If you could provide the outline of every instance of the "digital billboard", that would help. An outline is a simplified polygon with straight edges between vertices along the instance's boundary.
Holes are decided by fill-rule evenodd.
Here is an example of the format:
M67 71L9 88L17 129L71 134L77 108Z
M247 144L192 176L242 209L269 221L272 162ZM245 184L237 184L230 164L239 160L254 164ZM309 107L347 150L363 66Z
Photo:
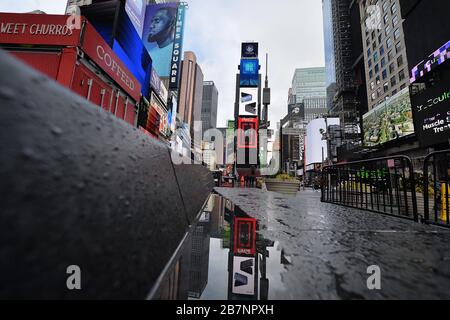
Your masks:
M257 59L243 59L241 60L240 69L240 86L243 87L258 87L259 85L259 60Z
M145 17L146 1L144 0L127 0L125 6L125 10L139 35L141 35L143 30Z
M411 106L411 102L409 88L405 88L367 113L363 117L364 143L367 147L376 146L410 135L414 133L414 127Z
M249 255L253 256L256 251L256 219L252 218L240 218L234 217L234 254L241 255Z
M151 70L152 61L148 53L143 46L140 35L136 30L129 16L123 9L118 1L107 1L103 2L96 2L91 5L81 7L81 14L86 17L102 37L112 48L114 52L134 75L141 85L143 97L149 98Z
M245 257L239 257L235 256L233 259L233 264L232 287L232 293L236 294L249 295L255 295L255 280L256 276L255 263L255 258Z
M447 63L447 67L441 70L439 80L425 82L420 90L412 90L411 100L415 129L416 127L416 134L422 147L428 147L437 144L447 142L450 136L450 63Z
M258 43L252 42L244 42L246 43L242 43L242 47L241 54L242 58L258 58Z
M151 4L146 7L146 11L143 31L142 34L142 40L153 61L153 66L160 77L169 77L175 36L175 32L177 20L178 3L165 3L163 4Z
M258 118L254 117L250 118L239 117L238 122L238 140L237 145L238 149L257 149L258 137Z
M257 116L258 114L258 88L242 88L240 89L239 102L239 115L242 116Z

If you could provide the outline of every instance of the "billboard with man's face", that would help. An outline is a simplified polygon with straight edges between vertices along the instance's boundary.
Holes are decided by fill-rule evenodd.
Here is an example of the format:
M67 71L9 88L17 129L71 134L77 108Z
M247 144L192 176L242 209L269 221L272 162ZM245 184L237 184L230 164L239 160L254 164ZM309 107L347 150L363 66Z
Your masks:
M170 73L170 67L174 43L177 18L178 3L166 3L162 4L152 4L147 6L146 9L144 27L142 33L142 40L152 59L154 68L160 77L169 77Z

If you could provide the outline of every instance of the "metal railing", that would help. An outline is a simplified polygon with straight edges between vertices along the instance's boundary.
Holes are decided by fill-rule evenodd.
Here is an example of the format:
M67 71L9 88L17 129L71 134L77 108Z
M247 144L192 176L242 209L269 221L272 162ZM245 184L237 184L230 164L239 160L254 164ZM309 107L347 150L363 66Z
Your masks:
M415 221L419 221L417 207L414 173L411 158L404 156L393 156L391 157L378 158L335 165L324 167L322 174L322 190L321 201L400 217L410 219Z
M424 223L436 224L441 226L450 227L450 197L449 193L450 189L450 150L445 150L443 151L434 152L425 157L423 168L423 192L424 214Z

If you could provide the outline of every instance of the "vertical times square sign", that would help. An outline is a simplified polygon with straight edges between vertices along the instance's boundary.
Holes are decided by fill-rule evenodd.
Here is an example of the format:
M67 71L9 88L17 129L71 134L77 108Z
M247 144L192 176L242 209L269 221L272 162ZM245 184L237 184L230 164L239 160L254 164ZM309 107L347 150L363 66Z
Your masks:
M178 7L176 25L173 49L171 63L170 77L169 88L172 89L178 89L179 77L181 59L183 42L184 25L185 21L185 15L187 4L185 3L181 3Z

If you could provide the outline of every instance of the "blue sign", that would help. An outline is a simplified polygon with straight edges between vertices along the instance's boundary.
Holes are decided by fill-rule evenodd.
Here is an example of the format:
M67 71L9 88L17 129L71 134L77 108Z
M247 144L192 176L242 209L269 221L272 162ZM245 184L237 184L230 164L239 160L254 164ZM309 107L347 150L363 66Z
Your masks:
M243 59L241 60L240 69L240 86L243 87L258 87L259 85L259 60L257 59Z
M180 72L180 66L182 55L183 37L184 31L185 17L186 5L180 4L178 8L177 17L176 27L175 32L175 37L172 54L171 65L170 77L169 88L172 89L178 89L179 80Z
M175 37L175 32L177 21L177 15L178 3L163 3L161 4L149 4L146 8L145 21L142 36L142 40L153 61L153 66L160 77L169 77L170 73L171 60Z

